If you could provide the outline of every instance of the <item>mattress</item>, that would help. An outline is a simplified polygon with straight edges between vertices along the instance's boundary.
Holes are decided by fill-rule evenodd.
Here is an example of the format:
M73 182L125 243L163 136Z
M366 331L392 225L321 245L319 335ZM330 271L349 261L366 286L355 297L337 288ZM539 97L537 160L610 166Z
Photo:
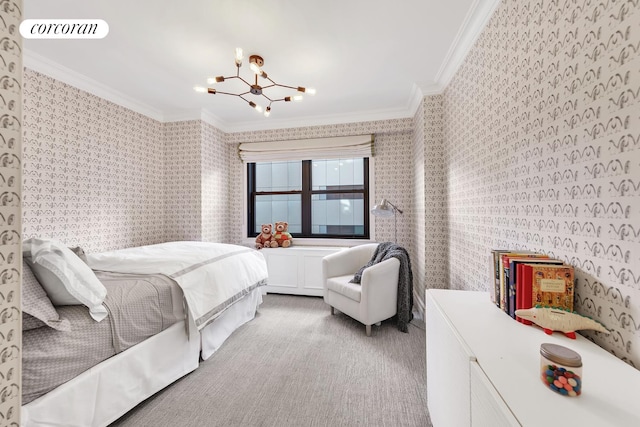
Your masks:
M89 315L87 308L83 306L56 306L61 318L67 318L71 324L71 332L60 332L47 327L43 327L23 332L22 379L22 400L25 404L52 390L105 360L129 348L166 329L184 317L182 292L174 281L163 275L144 275L96 272L97 276L107 289L107 296L104 303L110 314L101 322L95 322Z

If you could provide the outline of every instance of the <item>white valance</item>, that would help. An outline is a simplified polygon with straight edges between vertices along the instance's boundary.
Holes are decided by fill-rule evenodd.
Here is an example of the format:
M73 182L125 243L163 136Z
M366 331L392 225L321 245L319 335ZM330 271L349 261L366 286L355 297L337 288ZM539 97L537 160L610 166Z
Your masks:
M240 143L239 148L240 158L245 162L261 162L280 161L301 160L364 157L372 157L374 137L370 134L368 135L306 139L248 143Z

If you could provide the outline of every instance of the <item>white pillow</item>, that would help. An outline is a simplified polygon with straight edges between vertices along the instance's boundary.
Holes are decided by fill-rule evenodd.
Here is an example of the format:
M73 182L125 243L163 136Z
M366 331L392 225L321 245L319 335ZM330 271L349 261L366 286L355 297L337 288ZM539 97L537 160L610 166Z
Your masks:
M55 305L83 305L88 306L91 317L98 322L104 319L108 313L103 303L107 293L106 289L93 272L83 261L66 246L54 240L32 238L23 242L23 257L32 269L51 301Z

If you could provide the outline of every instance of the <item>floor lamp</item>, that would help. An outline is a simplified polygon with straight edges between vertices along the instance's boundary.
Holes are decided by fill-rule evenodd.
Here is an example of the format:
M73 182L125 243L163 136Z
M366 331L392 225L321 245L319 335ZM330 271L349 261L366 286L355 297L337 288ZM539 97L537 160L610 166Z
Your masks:
M403 211L398 208L386 199L382 199L380 203L376 205L371 209L371 213L375 216L386 218L393 216L394 218L394 243L397 243L397 220L396 211L403 215Z

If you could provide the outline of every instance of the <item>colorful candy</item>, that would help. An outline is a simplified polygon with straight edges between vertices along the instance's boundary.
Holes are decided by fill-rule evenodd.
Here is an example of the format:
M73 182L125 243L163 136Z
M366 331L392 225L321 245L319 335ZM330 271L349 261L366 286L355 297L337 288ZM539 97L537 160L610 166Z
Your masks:
M582 383L581 377L582 373L582 363L581 356L575 351L563 346L551 343L542 343L540 347L540 376L542 381L548 388L561 395L574 397L580 395Z
M546 369L542 370L541 378L544 384L557 393L570 396L577 396L581 394L581 379L579 375L562 367L558 367L555 365L547 365Z

